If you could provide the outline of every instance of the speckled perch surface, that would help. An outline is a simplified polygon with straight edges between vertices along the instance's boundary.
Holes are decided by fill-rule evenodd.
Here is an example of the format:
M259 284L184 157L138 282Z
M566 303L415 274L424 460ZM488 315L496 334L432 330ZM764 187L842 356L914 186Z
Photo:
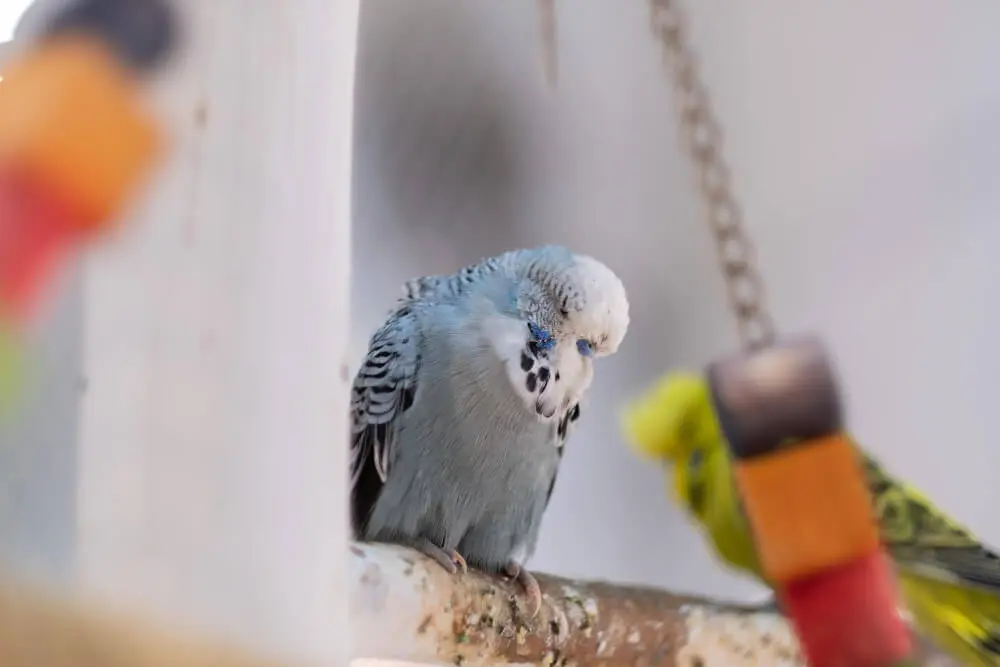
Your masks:
M517 588L505 580L474 573L452 576L420 555L391 546L358 544L351 547L350 572L354 582L351 604L356 656L471 667L489 664L534 664L548 667L591 666L689 667L786 666L802 664L792 633L778 616L649 589L573 581L541 575L544 603L536 618L527 618ZM0 586L0 666L11 667L282 667L199 640L176 636L142 621L114 618L102 612L14 586ZM954 664L929 648L921 653L921 665L941 667Z
M758 666L773 667L804 665L793 633L781 616L652 589L576 581L536 574L543 590L543 605L537 616L530 619L517 586L501 578L474 573L450 575L437 565L410 551L383 545L359 544L352 546L351 567L355 585L351 611L355 635L356 656L475 667L488 664L536 664L551 667L577 666L702 667ZM940 666L955 664L927 646L920 653L921 664Z

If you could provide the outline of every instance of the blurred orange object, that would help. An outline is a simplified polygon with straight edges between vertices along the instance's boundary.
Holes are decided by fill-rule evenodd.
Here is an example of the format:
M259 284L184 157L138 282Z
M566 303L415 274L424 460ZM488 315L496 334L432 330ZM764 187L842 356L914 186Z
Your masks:
M139 90L126 69L98 38L81 35L52 36L4 68L0 120L0 168L20 170L74 210L73 222L82 229L95 229L111 224L132 192L160 155L162 140L156 123L141 107Z
M777 450L768 455L740 461L736 467L736 476L748 515L753 523L762 568L770 581L782 584L841 565L880 550L880 539L864 477L853 446L842 434L835 434Z

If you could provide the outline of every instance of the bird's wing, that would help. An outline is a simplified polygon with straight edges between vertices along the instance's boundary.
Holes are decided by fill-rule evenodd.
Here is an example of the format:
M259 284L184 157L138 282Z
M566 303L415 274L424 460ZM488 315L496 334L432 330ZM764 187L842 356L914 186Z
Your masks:
M865 470L886 547L899 567L908 569L923 576L988 590L1000 595L1000 556L981 543L972 533L939 510L918 491L891 477L870 457L863 455Z
M355 526L358 531L366 520L382 486L390 473L398 437L399 417L414 404L417 388L417 378L420 362L420 333L413 303L402 303L372 336L367 354L354 380L351 398L351 487Z

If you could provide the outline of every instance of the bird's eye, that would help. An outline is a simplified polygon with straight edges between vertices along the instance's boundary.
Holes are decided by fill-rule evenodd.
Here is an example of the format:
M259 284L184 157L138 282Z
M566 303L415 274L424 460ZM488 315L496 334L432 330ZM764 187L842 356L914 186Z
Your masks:
M592 345L590 341L585 339L578 339L577 344L578 350L581 355L585 357L590 357L593 353L593 349Z
M691 471L695 472L699 470L703 462L704 458L703 450L699 449L695 449L691 454L688 460L688 466Z

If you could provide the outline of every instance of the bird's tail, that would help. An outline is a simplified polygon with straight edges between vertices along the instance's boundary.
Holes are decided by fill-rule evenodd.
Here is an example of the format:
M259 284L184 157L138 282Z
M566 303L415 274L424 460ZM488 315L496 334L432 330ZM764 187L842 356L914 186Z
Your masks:
M923 634L963 664L972 667L1000 667L1000 597L996 592L969 587L911 571L904 570L899 573L900 588L910 613Z

